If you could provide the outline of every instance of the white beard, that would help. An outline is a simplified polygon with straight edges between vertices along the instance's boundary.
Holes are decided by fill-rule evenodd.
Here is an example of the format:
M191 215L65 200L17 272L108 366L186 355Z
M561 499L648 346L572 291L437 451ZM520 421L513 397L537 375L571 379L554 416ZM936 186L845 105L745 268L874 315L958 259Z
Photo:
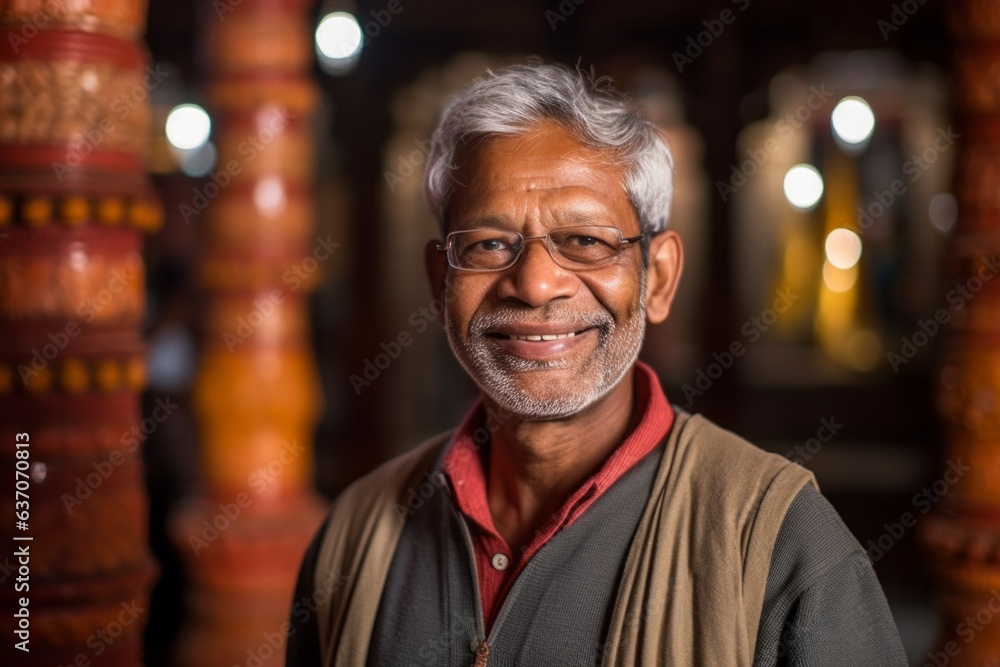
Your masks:
M567 309L548 306L538 309L524 307L504 306L488 314L474 316L469 325L468 339L464 341L445 309L445 328L450 346L465 370L487 396L516 418L529 421L552 420L565 418L585 410L609 393L622 379L638 358L643 343L646 322L645 301L645 270L641 278L638 308L632 317L618 326L607 311L581 314ZM542 387L533 389L521 382L520 373L569 368L572 359L560 359L541 361L517 357L501 350L485 333L528 321L537 323L543 320L547 323L558 321L571 323L575 331L595 326L598 336L597 350L584 360L577 374L569 381L546 383Z

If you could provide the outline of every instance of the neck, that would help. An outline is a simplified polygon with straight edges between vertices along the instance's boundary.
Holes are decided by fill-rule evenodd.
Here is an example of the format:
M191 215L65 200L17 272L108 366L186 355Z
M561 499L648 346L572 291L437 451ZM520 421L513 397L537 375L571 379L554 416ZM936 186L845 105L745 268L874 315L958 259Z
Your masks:
M515 554L562 504L567 496L598 470L634 426L639 412L635 407L634 366L610 393L584 411L563 419L547 421L527 421L512 417L503 420L492 435L489 453L488 498L494 525ZM501 410L488 398L484 400L490 410L498 414Z

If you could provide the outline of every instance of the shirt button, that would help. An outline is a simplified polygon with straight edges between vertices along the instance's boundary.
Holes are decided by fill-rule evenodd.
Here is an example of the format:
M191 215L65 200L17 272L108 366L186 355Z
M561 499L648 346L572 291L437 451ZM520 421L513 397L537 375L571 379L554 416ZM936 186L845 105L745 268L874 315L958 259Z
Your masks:
M509 563L509 558L505 555L501 553L496 553L492 558L491 562L493 567L497 570L502 571L506 569Z

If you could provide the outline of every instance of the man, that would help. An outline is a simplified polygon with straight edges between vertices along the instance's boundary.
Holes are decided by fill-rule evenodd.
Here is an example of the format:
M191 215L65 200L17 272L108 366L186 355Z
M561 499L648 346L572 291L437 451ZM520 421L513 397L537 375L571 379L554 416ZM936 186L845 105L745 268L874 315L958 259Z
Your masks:
M444 240L428 243L425 262L433 291L446 305L441 319L453 352L483 393L456 431L433 439L358 481L339 497L304 561L289 627L288 665L906 665L885 599L867 557L803 468L751 445L702 418L670 407L651 368L637 361L646 325L666 319L682 270L682 242L666 227L671 193L672 155L647 116L607 88L561 67L533 64L488 74L448 107L435 134L423 186Z

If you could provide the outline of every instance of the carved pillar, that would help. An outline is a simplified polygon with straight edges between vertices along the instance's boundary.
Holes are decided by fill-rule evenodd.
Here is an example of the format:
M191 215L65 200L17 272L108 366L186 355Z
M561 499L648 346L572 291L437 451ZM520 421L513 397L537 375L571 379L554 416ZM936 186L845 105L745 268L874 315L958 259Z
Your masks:
M312 44L306 0L244 0L239 3L214 3L203 15L208 61L208 96L219 160L210 177L192 191L191 200L180 204L182 217L203 228L203 248L200 279L206 293L201 361L194 394L199 425L204 491L176 516L171 532L189 564L189 615L180 640L176 663L183 666L249 664L282 665L284 649L284 629L299 561L325 510L311 492L312 440L321 398L308 327L308 294L319 278L323 262L338 259L334 239L318 238L313 230L311 118L318 96L310 75Z
M1000 254L1000 0L963 0L952 7L951 25L956 44L954 83L956 130L962 135L954 188L961 212L950 254L948 288L963 307L959 308L949 299L953 323L939 380L938 397L946 434L946 461L931 493L937 495L947 486L949 492L924 524L921 536L940 588L941 627L933 653L938 663L956 667L1000 664L1000 427L1000 266L996 265Z
M147 4L142 0L53 2L4 0L0 2L0 248L0 592L3 611L0 663L10 665L141 665L141 638L147 615L147 594L155 569L147 550L147 508L142 476L140 441L130 434L143 422L139 397L146 373L140 327L145 307L143 232L157 229L163 215L144 174L149 118L148 94L163 78L150 64L141 40ZM13 647L27 637L29 653ZM29 630L18 638L15 629Z

